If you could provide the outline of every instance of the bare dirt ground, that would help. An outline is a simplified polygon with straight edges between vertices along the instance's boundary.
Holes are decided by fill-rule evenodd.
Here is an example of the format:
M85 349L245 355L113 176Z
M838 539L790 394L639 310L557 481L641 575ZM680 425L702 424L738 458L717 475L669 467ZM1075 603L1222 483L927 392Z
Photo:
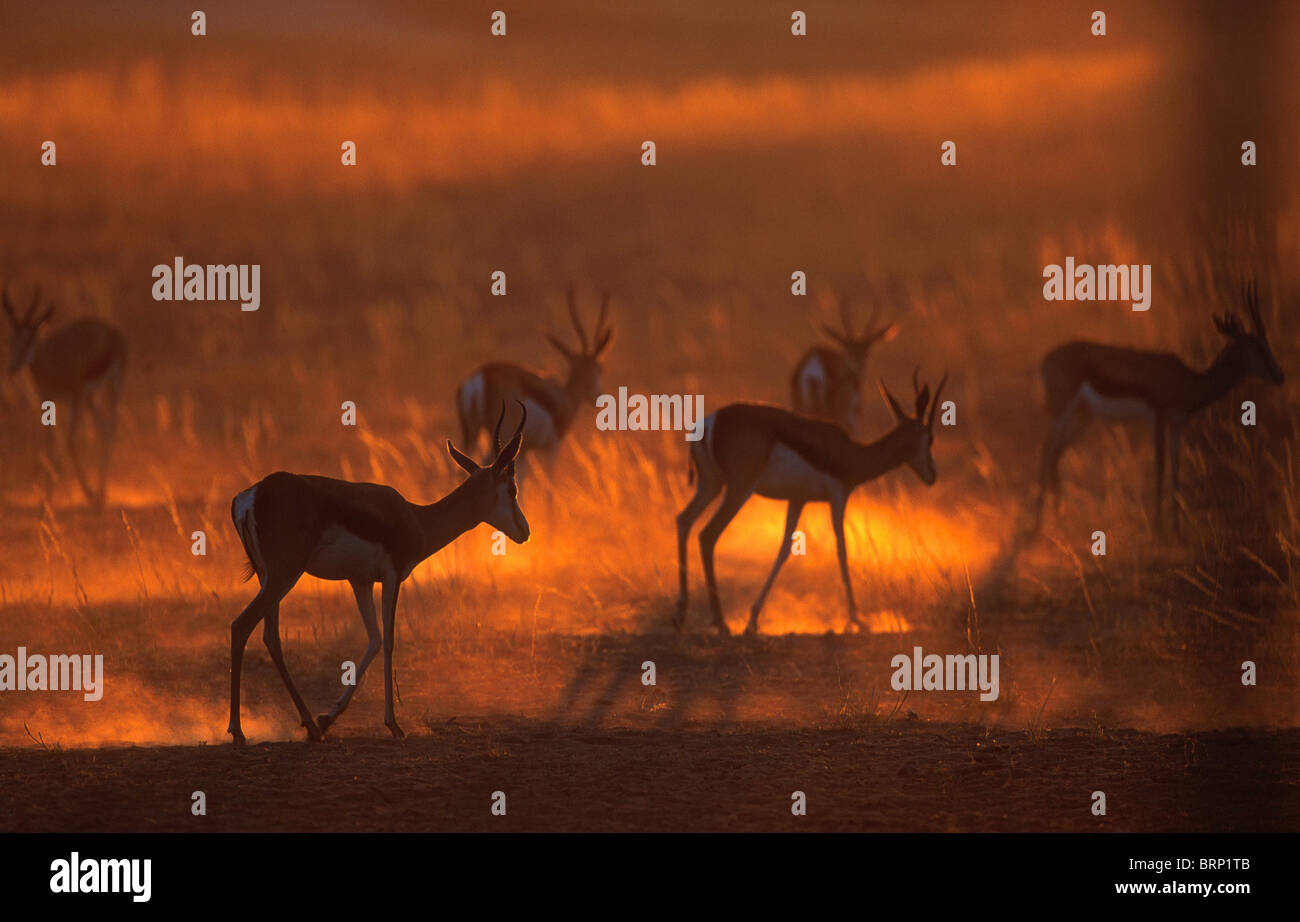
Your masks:
M10 753L0 760L0 828L9 831L748 831L1294 831L1300 824L1300 731L1239 730L1165 735L1135 732L1056 731L1036 741L1028 731L989 732L974 726L905 721L869 729L713 728L601 730L510 718L457 718L406 740L351 738L320 744L272 742L237 751L228 745ZM197 785L207 794L207 816L190 815L191 796ZM1089 806L1095 789L1107 793L1107 816L1093 816ZM807 794L808 815L791 815L791 792ZM490 814L492 793L506 792L507 815Z
M1041 667L1019 678L1015 656L1003 670L1003 701L981 706L969 692L907 697L888 688L888 654L899 642L889 637L793 636L727 642L653 634L641 637L494 638L474 653L401 659L398 674L405 741L392 740L382 725L382 687L374 673L326 743L253 741L241 751L227 743L68 750L35 746L0 751L0 829L20 831L742 830L935 831L1276 831L1300 829L1300 730L1242 728L1159 733L1105 728L1130 717L1120 705L1135 696L1134 685L1117 686L1113 708L1096 689L1076 683L1064 659L1047 689L1035 685ZM260 717L261 739L303 738L278 680L260 649L250 657L247 710ZM1136 696L1180 698L1157 671ZM333 691L318 673L303 683L309 701L323 702ZM507 816L493 816L488 808L494 791L506 792ZM207 816L191 815L191 796L198 789L207 795ZM655 660L657 685L643 686L641 663ZM807 794L808 815L791 815L794 791ZM1092 815L1092 793L1106 792L1107 815ZM1087 725L1052 729L1043 726L1044 712L1058 720ZM214 707L209 728L216 740L223 715ZM1188 714L1204 703L1184 700Z

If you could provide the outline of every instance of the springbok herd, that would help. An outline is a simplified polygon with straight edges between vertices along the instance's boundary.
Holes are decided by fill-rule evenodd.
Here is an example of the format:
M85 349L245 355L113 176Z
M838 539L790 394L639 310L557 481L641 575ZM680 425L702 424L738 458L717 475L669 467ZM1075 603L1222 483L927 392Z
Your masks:
M231 516L260 589L231 625L230 735L241 745L240 678L244 648L253 629L262 622L264 642L311 739L319 740L346 708L357 686L349 685L329 712L314 718L290 677L280 648L279 605L303 574L350 582L369 639L356 675L357 683L382 645L384 656L386 724L397 738L403 735L394 714L392 663L396 605L401 585L419 563L483 522L521 544L530 538L529 524L517 501L516 462L528 449L552 457L580 414L601 393L601 358L613 340L606 292L590 338L583 327L571 286L567 306L578 340L577 349L548 336L569 367L565 380L547 379L512 363L489 362L463 380L454 396L463 446L473 454L481 432L493 427L494 457L482 466L448 440L447 450L467 478L444 498L426 505L411 503L389 486L282 472L273 473L233 497ZM855 487L905 465L927 486L938 479L931 449L946 373L933 392L913 374L911 412L880 381L880 393L894 420L893 429L871 442L858 441L860 398L869 352L897 330L873 316L860 334L853 331L851 311L841 298L840 329L824 328L832 343L809 348L790 375L792 410L756 403L730 403L706 417L702 439L688 443L695 494L676 518L680 588L673 624L684 628L688 602L687 541L692 525L721 493L721 502L698 536L713 625L727 635L715 578L714 547L729 523L753 494L787 502L784 534L773 566L750 611L746 633L756 632L762 605L785 561L803 508L812 501L829 503L850 625L861 627L850 581L844 535L845 506ZM1175 355L1073 340L1050 350L1040 365L1051 423L1042 451L1033 528L1040 529L1047 493L1060 505L1059 461L1092 419L1148 421L1155 443L1155 522L1163 528L1162 501L1167 458L1176 520L1180 433L1193 415L1251 376L1278 386L1285 379L1269 345L1255 285L1243 289L1248 325L1230 311L1213 319L1226 343L1207 368L1195 371ZM5 287L2 304L11 329L10 374L29 370L36 395L64 413L66 451L81 489L93 507L104 506L116 410L128 354L123 332L96 319L82 318L47 332L56 308L43 303L39 288L21 313ZM98 484L86 477L77 448L78 424L88 410L97 429ZM54 425L48 428L48 489L60 470ZM372 597L375 583L381 586L382 630ZM503 446L500 434L509 412L513 432Z

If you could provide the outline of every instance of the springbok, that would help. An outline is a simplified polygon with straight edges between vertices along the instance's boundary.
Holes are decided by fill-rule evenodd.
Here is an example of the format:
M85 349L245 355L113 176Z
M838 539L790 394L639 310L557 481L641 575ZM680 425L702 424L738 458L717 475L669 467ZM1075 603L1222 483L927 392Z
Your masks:
M540 376L513 363L487 363L476 370L457 388L456 403L463 443L468 452L475 452L480 432L488 429L490 408L502 401L515 401L528 409L529 426L523 433L529 451L541 451L552 457L571 426L581 406L595 400L600 394L601 365L600 357L610 344L613 330L606 323L610 297L608 291L603 292L599 317L589 342L578 314L574 290L571 284L567 296L569 315L580 343L576 352L548 333L547 339L563 356L568 364L567 378L564 382Z
M723 531L752 494L788 501L783 539L775 563L751 609L746 633L756 633L762 604L790 553L790 542L805 503L829 502L850 624L861 629L848 570L843 516L849 496L856 487L906 463L926 485L934 485L937 475L931 452L935 412L947 375L940 382L931 402L929 386L919 387L914 372L915 415L906 415L881 381L880 393L896 421L893 430L869 445L855 441L837 424L800 416L780 407L745 403L729 404L705 419L703 439L691 444L691 465L698 478L695 496L676 518L680 590L674 622L679 631L684 624L688 597L686 543L693 523L724 487L723 501L699 534L700 551L714 624L722 635L730 634L721 610L714 572L714 548Z
M240 723L240 682L243 653L249 635L259 621L265 620L263 640L311 739L317 742L345 709L382 641L373 601L373 584L381 583L385 688L385 723L396 738L404 737L394 713L392 669L396 606L399 588L417 565L472 528L485 521L520 545L529 539L529 525L518 505L514 463L523 439L523 420L503 450L499 437L506 410L503 404L494 435L497 456L489 466L481 467L447 440L448 453L469 477L442 499L429 505L412 504L392 487L277 471L237 495L232 502L232 517L252 570L261 584L258 594L231 624L231 679L229 732L237 746L246 742ZM323 580L349 580L369 639L353 685L348 685L329 713L313 718L286 669L278 632L279 604L305 572Z
M875 344L882 341L889 342L896 334L896 323L875 327L879 308L874 309L864 331L858 335L853 330L847 301L841 297L839 303L841 331L823 323L823 331L840 347L818 346L810 348L797 363L790 380L792 407L797 413L837 423L852 435L858 432L862 385L868 355Z
M39 312L41 290L37 287L28 310L20 318L14 308L7 284L2 293L3 308L11 327L11 349L8 370L11 375L28 368L40 401L54 401L56 413L63 412L67 421L65 439L72 466L88 502L99 509L105 503L109 460L115 431L116 410L125 366L127 347L125 336L115 327L93 318L79 318L43 337L39 334L55 313L54 304ZM77 451L77 432L83 406L90 410L99 437L99 491L93 490L82 468ZM56 426L47 427L47 450L52 471L57 473ZM95 395L103 393L102 403Z
M1045 493L1052 491L1058 513L1061 498L1059 464L1062 453L1080 435L1093 415L1110 420L1144 420L1152 423L1155 452L1155 516L1157 530L1162 530L1162 499L1167 438L1176 529L1179 468L1179 446L1182 429L1192 415L1212 404L1248 376L1279 386L1285 377L1271 350L1260 313L1257 288L1253 282L1244 288L1244 300L1253 329L1247 330L1232 311L1213 318L1216 328L1228 340L1212 363L1203 371L1194 371L1175 355L1080 341L1067 342L1050 352L1042 362L1041 373L1053 422L1043 448L1034 529L1041 528Z

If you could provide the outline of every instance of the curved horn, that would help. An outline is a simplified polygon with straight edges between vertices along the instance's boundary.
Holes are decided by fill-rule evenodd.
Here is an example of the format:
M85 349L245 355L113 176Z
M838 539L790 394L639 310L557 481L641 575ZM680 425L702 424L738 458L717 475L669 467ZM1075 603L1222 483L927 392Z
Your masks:
M494 452L499 455L501 448L500 433L506 409L505 401L503 399L499 417L495 426L493 438L494 444Z
M1256 333L1263 334L1263 326L1258 297L1258 286L1257 279L1253 279L1246 287L1246 303L1248 314L1253 324Z
M852 319L850 310L849 299L841 292L837 292L837 296L840 320L844 335L849 341L853 341L855 337L852 326Z
M873 297L871 311L863 328L859 341L866 343L872 342L884 335L893 324L887 325L879 329L875 329L882 310L881 302L878 297Z
M24 324L29 324L32 319L35 315L39 305L41 292L40 286L37 285L34 290L32 302L24 318Z
M571 321L578 336L581 348L584 353L588 351L589 347L588 340L579 317L576 304L576 298L573 283L569 284L567 295L568 309Z
M928 418L926 422L926 427L932 429L937 409L940 403L941 394L948 378L948 372L946 369L934 393L933 400L931 404Z
M523 433L527 416L527 411L526 406L523 402L516 399L521 411L521 419L515 433L512 437L512 441L516 438L520 438Z
M500 474L507 470L510 476L514 475L516 459L521 447L523 432L527 416L526 406L516 399L521 409L521 419L519 425L514 434L503 450L499 450L492 466L495 473Z
M593 334L593 338L598 340L605 329L611 294L607 288L602 291L602 301L598 320Z
M930 391L928 385L919 385L919 366L914 367L912 380L914 391L914 401L916 418L920 420L924 417L926 410L929 405Z

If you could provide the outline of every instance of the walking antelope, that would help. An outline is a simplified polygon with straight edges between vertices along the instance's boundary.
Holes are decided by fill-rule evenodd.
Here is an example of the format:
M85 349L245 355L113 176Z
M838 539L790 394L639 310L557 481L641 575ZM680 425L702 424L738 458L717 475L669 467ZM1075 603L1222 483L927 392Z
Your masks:
M805 353L796 366L790 380L792 408L798 413L838 423L852 434L858 431L863 375L870 350L878 342L891 340L896 334L896 325L892 323L876 328L878 309L873 312L863 333L855 335L846 301L841 297L839 305L842 330L838 331L825 324L822 330L840 347L814 346Z
M397 739L405 736L395 720L392 671L396 605L399 588L417 565L466 532L485 521L521 545L529 539L529 525L517 502L515 467L527 414L503 450L499 436L506 409L503 404L494 435L496 457L489 466L481 467L447 440L449 456L469 475L453 492L428 506L410 503L389 486L275 472L237 495L232 502L232 517L251 566L261 585L258 594L231 624L231 679L229 732L237 746L246 742L240 723L240 682L243 653L249 635L260 620L265 620L263 640L311 739L317 741L346 708L383 638L386 724ZM323 580L349 580L369 639L353 684L347 686L329 713L313 718L288 673L282 653L278 625L280 603L305 572ZM382 636L374 609L373 584L381 583Z
M1052 424L1042 452L1039 489L1035 509L1035 530L1041 527L1044 496L1050 489L1059 511L1060 495L1059 461L1063 452L1080 435L1094 415L1111 420L1140 419L1152 423L1155 451L1155 514L1157 529L1162 527L1162 497L1167 439L1176 528L1179 469L1179 446L1182 429L1192 415L1220 398L1246 377L1254 377L1279 386L1285 377L1271 350L1260 313L1257 289L1253 282L1244 289L1244 300L1252 326L1248 331L1231 311L1213 318L1216 328L1228 340L1212 363L1203 371L1193 371L1175 355L1079 341L1066 342L1045 356L1041 368Z
M579 348L574 352L550 334L546 337L568 362L567 379L562 383L555 379L543 378L513 363L488 363L477 369L457 388L456 403L463 442L468 452L475 452L480 431L487 431L490 409L502 401L515 401L528 409L529 424L523 435L530 451L542 451L552 456L571 426L580 407L599 396L601 372L600 356L609 347L613 329L606 326L610 295L604 291L598 319L589 342L578 314L574 291L571 285L568 291L568 311L579 341Z
M788 501L783 539L775 563L751 609L746 633L756 633L762 605L790 551L790 542L805 503L829 502L850 623L861 629L850 580L844 534L844 517L847 500L855 488L906 463L926 485L933 485L937 475L931 452L935 410L946 379L944 375L931 402L929 386L918 387L914 372L915 415L906 415L881 381L880 391L896 422L893 430L869 445L857 442L836 424L804 417L775 406L741 403L727 405L705 419L703 438L691 445L691 466L699 476L695 495L677 518L678 555L680 590L674 624L680 631L685 619L688 594L686 544L693 523L724 488L723 501L700 533L699 546L714 624L723 636L729 633L719 602L714 569L714 548L723 531L752 494Z
M1 299L12 331L9 374L28 368L40 400L54 401L56 412L67 421L65 438L73 469L89 503L102 508L106 497L107 474L115 427L116 409L124 371L127 349L125 337L118 329L93 318L79 318L41 338L41 330L56 312L53 303L40 313L40 288L36 289L29 308L21 318L17 315L6 285ZM83 470L77 451L77 433L83 407L90 409L98 436L98 490L93 490ZM55 441L58 417L55 426L47 427L47 450L53 470L59 467Z

